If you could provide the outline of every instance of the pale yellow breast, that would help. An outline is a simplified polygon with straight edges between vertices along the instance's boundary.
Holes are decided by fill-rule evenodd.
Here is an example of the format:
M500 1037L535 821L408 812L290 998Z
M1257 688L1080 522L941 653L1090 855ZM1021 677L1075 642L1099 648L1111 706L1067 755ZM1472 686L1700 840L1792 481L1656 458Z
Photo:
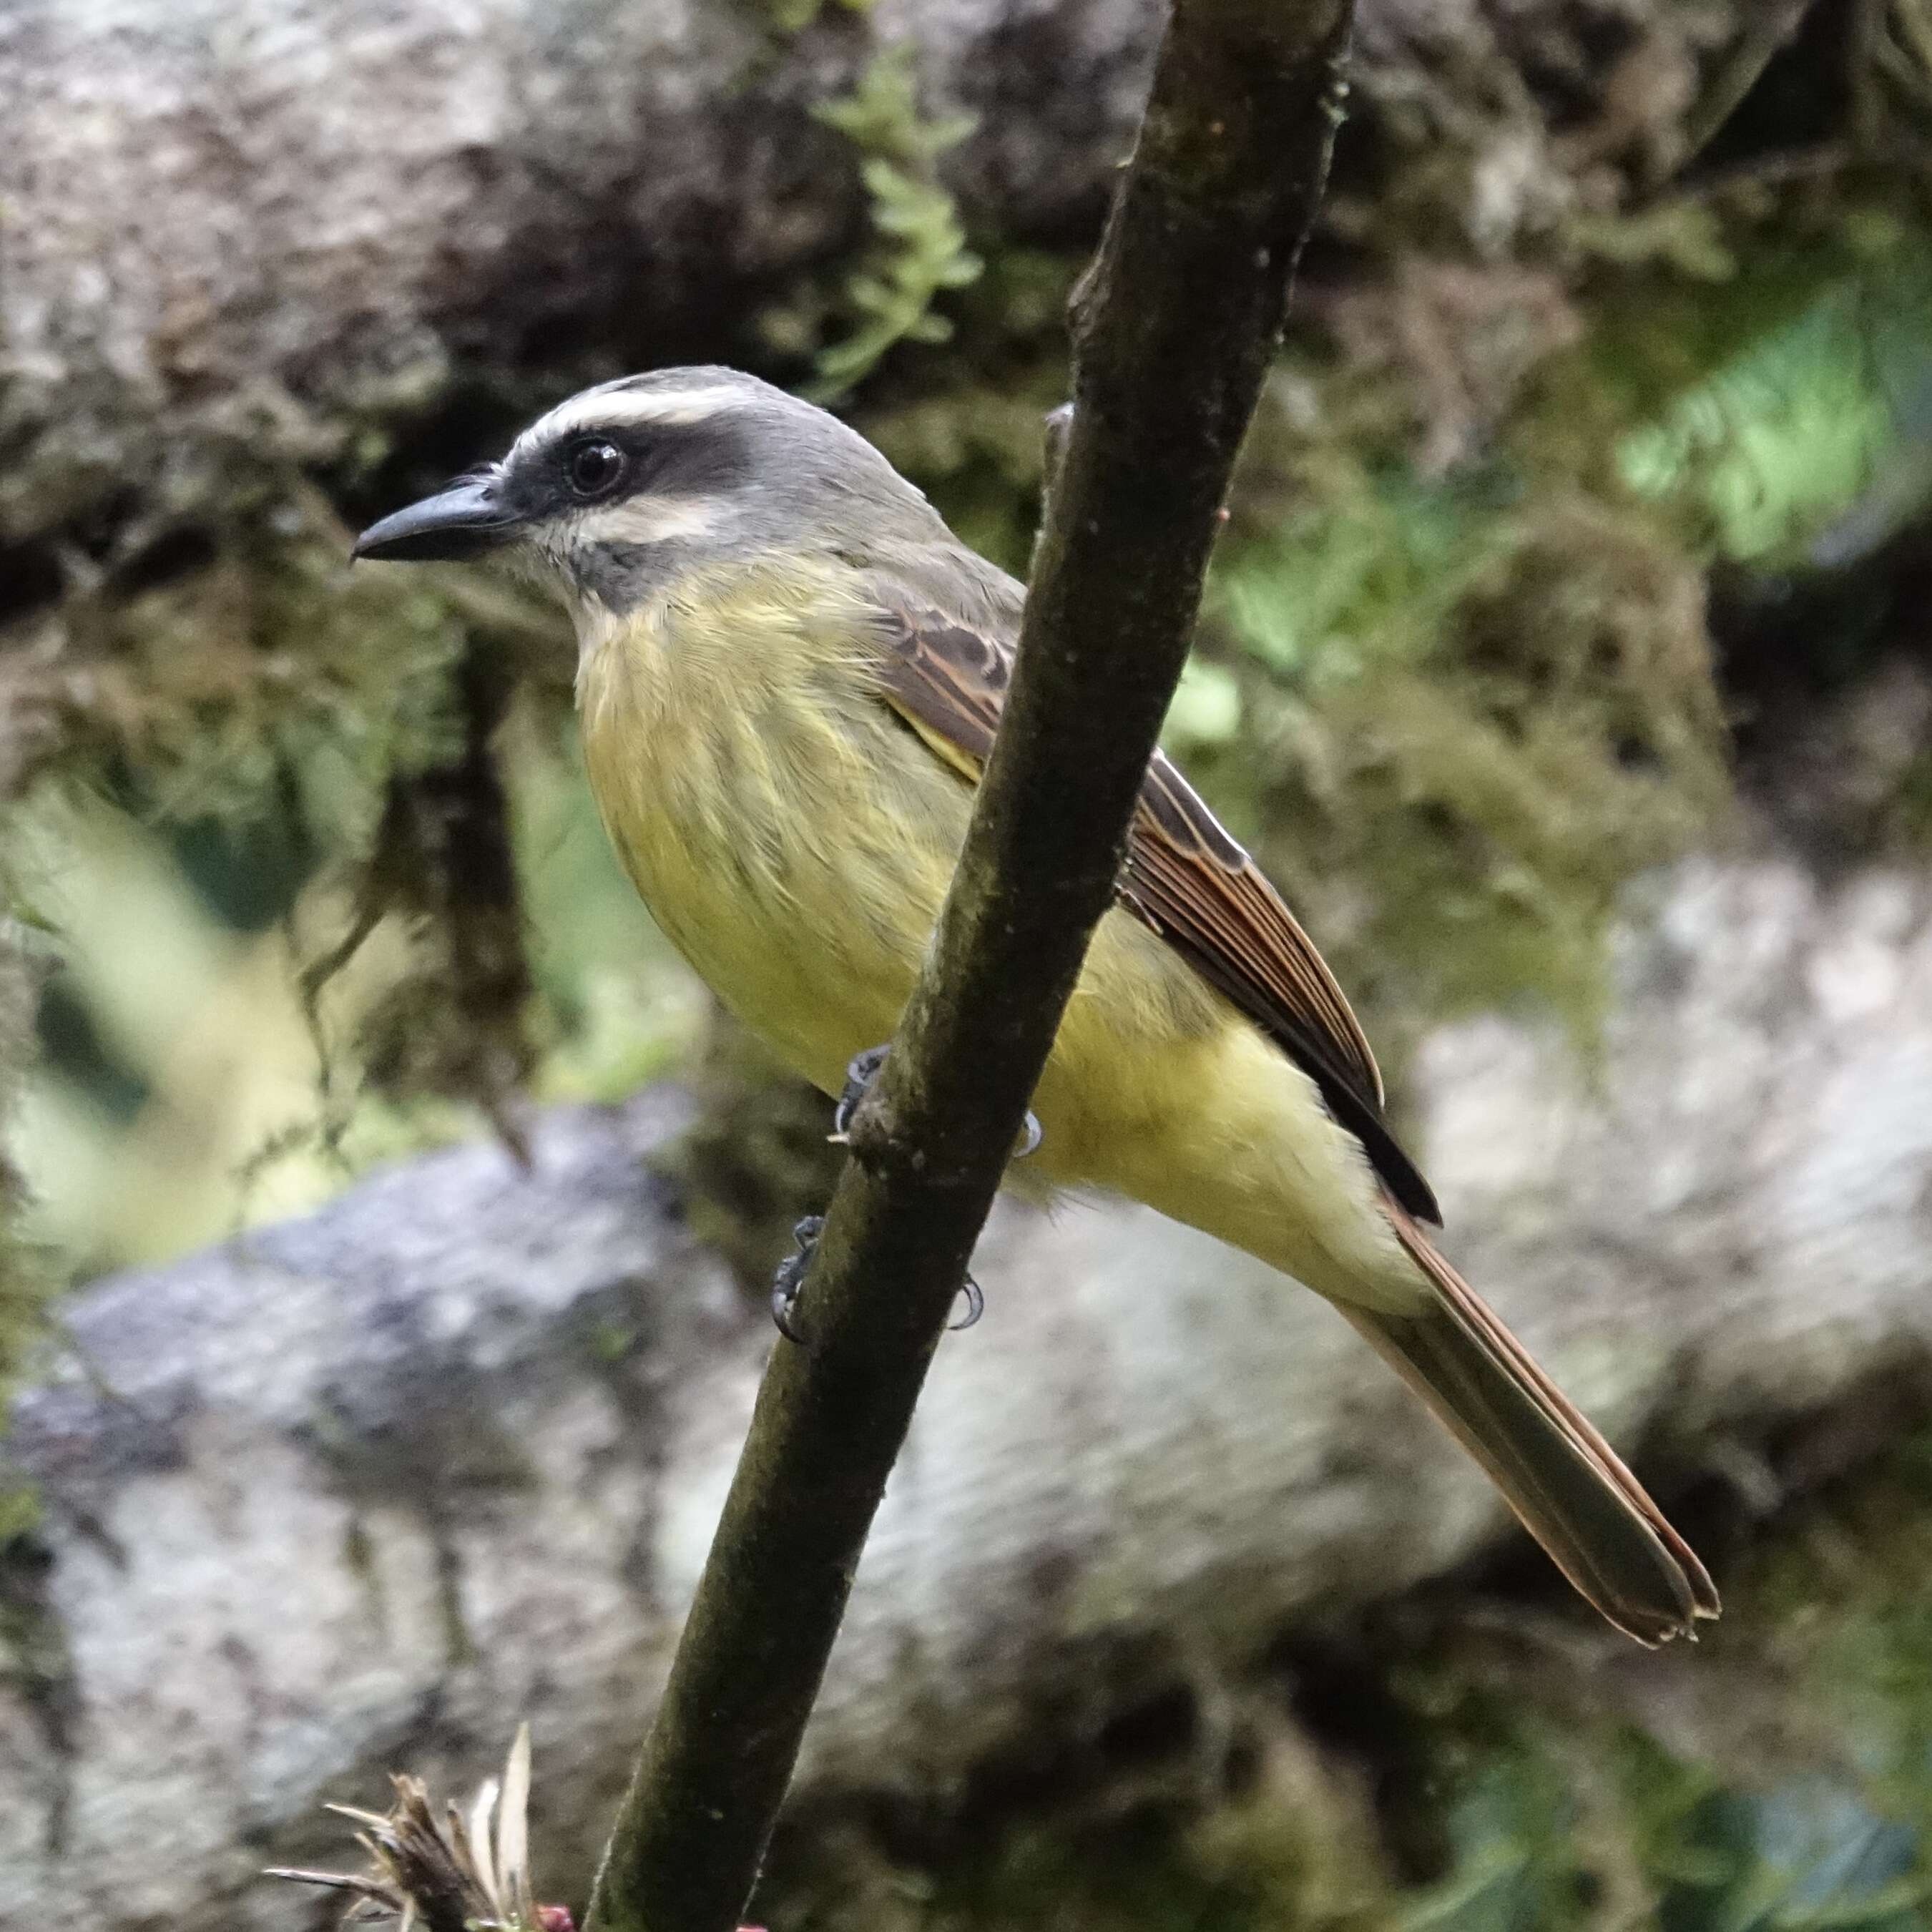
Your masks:
M963 790L915 746L870 693L847 614L836 602L781 594L754 579L713 595L699 586L588 652L578 686L584 745L592 786L614 847L654 918L721 1000L804 1076L836 1092L850 1056L892 1033L942 897L966 811Z

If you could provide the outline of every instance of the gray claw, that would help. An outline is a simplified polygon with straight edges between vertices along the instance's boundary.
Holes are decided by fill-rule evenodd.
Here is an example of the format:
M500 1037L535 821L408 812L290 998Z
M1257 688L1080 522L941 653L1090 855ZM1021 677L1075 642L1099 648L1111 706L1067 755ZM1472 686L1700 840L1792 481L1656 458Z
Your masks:
M771 1312L776 1326L785 1339L800 1346L809 1346L806 1336L794 1325L792 1320L817 1240L824 1226L824 1216L810 1215L800 1220L793 1230L796 1252L782 1262L774 1274L770 1299Z
M848 1066L844 1086L835 1107L832 1141L842 1144L848 1137L853 1116L890 1054L889 1044L866 1049L854 1057Z
M948 1332L957 1332L968 1329L976 1324L984 1312L985 1302L983 1293L970 1275L964 1279L962 1292L968 1304L966 1312L962 1318L948 1324Z

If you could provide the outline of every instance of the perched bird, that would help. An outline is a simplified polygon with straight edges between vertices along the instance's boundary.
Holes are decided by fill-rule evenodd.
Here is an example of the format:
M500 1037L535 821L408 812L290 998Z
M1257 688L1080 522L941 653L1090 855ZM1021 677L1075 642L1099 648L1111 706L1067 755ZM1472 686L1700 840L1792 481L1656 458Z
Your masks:
M836 1095L857 1053L892 1036L946 891L1006 688L1023 588L959 542L920 492L848 425L754 378L721 367L667 370L604 384L561 403L519 437L506 458L374 524L355 544L359 558L496 560L538 578L562 596L580 644L577 691L590 782L614 848L658 924L724 1003L811 1082ZM1280 898L1164 756L1155 757L1137 809L1114 905L1101 922L1033 1101L1041 1138L1027 1166L1050 1185L1114 1190L1239 1246L1327 1297L1389 1361L1484 1468L1575 1587L1616 1625L1646 1644L1688 1632L1719 1606L1706 1570L1622 1462L1426 1238L1437 1203L1386 1123L1379 1072L1346 998Z

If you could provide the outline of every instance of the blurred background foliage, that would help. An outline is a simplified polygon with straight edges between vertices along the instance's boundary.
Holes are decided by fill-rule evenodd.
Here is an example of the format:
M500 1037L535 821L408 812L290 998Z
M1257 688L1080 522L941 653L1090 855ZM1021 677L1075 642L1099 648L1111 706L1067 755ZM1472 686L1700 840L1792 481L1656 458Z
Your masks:
M862 1829L807 1815L783 1826L768 1882L774 1910L806 1927L1084 1932L1606 1932L1612 1927L1698 1932L1921 1932L1932 1918L1932 1613L1922 1581L1932 1558L1932 1437L1910 1433L1870 1472L1812 1496L1763 1547L1726 1559L1726 1617L1697 1652L1639 1656L1593 1630L1513 1604L1486 1617L1447 1589L1426 1591L1343 1628L1298 1631L1256 1678L1207 1682L1115 1716L1105 1732L1049 1759L995 1766L942 1816L885 1810Z
M1777 588L1857 572L1918 514L1932 478L1931 244L1895 210L1865 208L1838 248L1778 248L1706 281L1588 266L1580 288L1544 278L1502 410L1469 401L1498 352L1482 305L1524 300L1523 272L1402 261L1373 300L1317 271L1255 431L1200 650L1170 718L1168 739L1311 920L1399 1064L1403 1034L1446 1012L1532 998L1587 1033L1602 988L1605 924L1627 880L1722 827L1732 808L1730 720L1706 619L1713 567ZM608 859L575 764L560 621L513 590L346 568L340 508L313 488L298 530L240 530L232 553L62 608L62 650L16 671L47 717L4 805L6 884L22 950L51 967L38 997L39 1047L12 1139L37 1202L28 1224L70 1274L166 1255L318 1198L366 1164L550 1096L617 1092L689 1058L704 1013ZM958 297L956 348L902 347L854 416L981 548L1023 571L1036 502L1040 415L1060 391L1058 314L1076 262L989 252L987 272ZM1822 659L1880 648L1876 633L1826 628L1807 646ZM1900 778L1902 823L1932 800L1932 776Z
M1932 490L1932 20L1917 0L1817 7L1793 40L1779 10L1638 8L1620 59L1559 43L1381 71L1342 146L1334 200L1245 462L1197 656L1169 719L1168 741L1305 914L1400 1076L1406 1048L1443 1015L1520 1003L1560 1018L1586 1054L1604 994L1608 924L1640 874L1769 814L1824 854L1924 848L1932 830L1932 735L1907 732L1858 788L1814 787L1799 812L1776 758L1778 715L1924 657L1923 543ZM508 1136L544 1100L616 1096L668 1071L701 1079L712 1106L682 1156L710 1228L753 1277L826 1172L820 1117L716 1022L612 864L576 762L563 626L513 588L346 566L350 530L476 455L576 382L616 373L595 359L536 382L477 370L422 406L420 434L372 424L342 462L242 494L193 527L82 531L0 634L0 1067L19 1068L0 1200L26 1202L0 1283L0 1363L16 1354L64 1283L312 1204L374 1161L486 1128ZM1751 1555L1685 1735L1669 1735L1627 1671L1396 1605L1384 1626L1303 1644L1268 1682L1146 1713L1078 1763L1020 1767L958 1820L884 1820L862 1849L794 1828L776 1869L812 1924L1129 1927L1899 1928L1930 1924L1932 1446L1918 1442ZM944 184L957 121L923 118L910 67L890 57L824 116L854 146L871 217L851 255L775 298L715 352L836 400L988 554L1023 571L1036 510L1041 413L1064 394L1063 301L1082 259L970 232ZM1747 1688L1811 1677L1820 1734L1793 1739Z

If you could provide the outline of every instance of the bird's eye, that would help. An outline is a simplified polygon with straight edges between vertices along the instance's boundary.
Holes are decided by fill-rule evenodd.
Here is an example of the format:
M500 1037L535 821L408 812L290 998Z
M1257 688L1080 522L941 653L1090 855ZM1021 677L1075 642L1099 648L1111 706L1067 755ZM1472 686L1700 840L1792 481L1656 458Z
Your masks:
M607 494L622 478L626 464L623 453L615 444L603 439L588 439L572 446L566 458L566 470L572 490L580 498L592 499Z

